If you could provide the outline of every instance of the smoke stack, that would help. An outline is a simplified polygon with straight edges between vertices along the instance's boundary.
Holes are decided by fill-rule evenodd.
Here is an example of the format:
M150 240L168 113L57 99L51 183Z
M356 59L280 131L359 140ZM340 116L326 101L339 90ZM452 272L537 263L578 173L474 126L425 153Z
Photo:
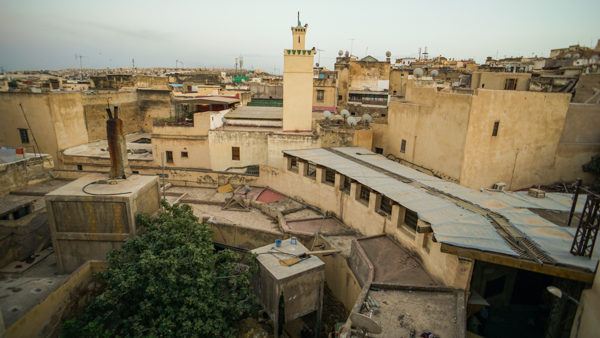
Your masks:
M109 174L109 179L124 179L132 173L128 165L126 142L123 132L123 121L118 116L119 111L118 106L114 106L114 115L109 108L106 108L108 119L106 123L108 148L110 157L111 166Z

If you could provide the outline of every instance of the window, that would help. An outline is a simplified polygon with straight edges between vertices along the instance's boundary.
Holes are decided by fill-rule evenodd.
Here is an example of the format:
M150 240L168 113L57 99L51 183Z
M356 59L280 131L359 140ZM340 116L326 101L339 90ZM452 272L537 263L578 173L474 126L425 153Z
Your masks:
M232 160L240 161L240 148L238 147L232 147L231 150L232 156Z
M139 171L137 170L132 170L132 174L139 174Z
M499 121L495 121L493 127L493 129L492 136L496 136L498 135L499 125Z
M349 194L350 194L351 184L351 179L345 176L343 176L342 179L342 184L341 189L344 193Z
M79 165L78 163L77 168L78 171L82 171L83 169L83 167L80 163Z
M517 79L513 78L510 78L505 80L505 85L504 89L507 90L516 90L517 84Z
M325 169L325 173L324 182L332 184L336 183L335 182L335 171L331 169Z
M404 223L405 224L410 228L416 231L418 219L418 217L417 213L411 210L407 209L406 208Z
M322 102L324 101L324 90L317 90L317 101Z
M18 128L19 134L20 135L21 143L26 144L27 144L31 141L29 141L28 133L28 129L20 128Z
M370 193L370 189L365 186L361 185L360 187L359 198L360 201L368 203L369 201Z
M401 153L405 153L406 151L406 140L402 139L401 142L400 151Z
M188 152L186 151L182 151L181 154L181 158L188 158Z
M173 163L173 155L172 151L166 151L166 162L169 163Z
M485 84L483 84L482 83L481 88L485 88Z
M342 95L338 95L338 100L341 101L342 99Z
M376 147L375 149L375 153L379 154L383 154L383 148Z
M289 157L288 164L289 162L288 169L288 170L297 172L298 170L298 161L296 157Z
M316 179L316 165L313 163L306 162L305 176L310 178L312 179Z
M388 216L391 215L392 205L393 204L392 200L382 195L381 198L379 209L379 211L383 213Z

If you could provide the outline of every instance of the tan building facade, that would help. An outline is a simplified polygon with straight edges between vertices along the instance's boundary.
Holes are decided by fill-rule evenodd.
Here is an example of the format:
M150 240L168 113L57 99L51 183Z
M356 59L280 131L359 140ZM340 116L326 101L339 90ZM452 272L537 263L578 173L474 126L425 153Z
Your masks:
M568 94L478 89L472 95L449 92L439 92L434 88L408 86L405 99L392 99L389 110L388 123L375 127L374 147L401 160L425 169L430 173L472 188L491 188L494 183L504 182L507 189L516 190L534 185L574 180L579 177L590 177L581 171L581 166L600 150L600 132L594 126L600 125L600 105L584 104L570 104Z
M507 90L528 91L531 77L531 73L522 73L500 72L484 72L478 71L472 73L471 80L471 89L476 89Z

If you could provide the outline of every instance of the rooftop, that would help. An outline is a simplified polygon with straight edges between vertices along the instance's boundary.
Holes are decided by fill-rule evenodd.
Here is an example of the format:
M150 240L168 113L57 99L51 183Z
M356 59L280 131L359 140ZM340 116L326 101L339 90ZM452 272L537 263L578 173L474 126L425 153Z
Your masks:
M256 120L282 120L283 112L283 107L270 107L248 106L242 106L228 113L226 116L227 119L233 119Z
M150 140L150 134L146 133L133 133L125 136L127 144L128 153L127 156L129 160L145 160L152 161L152 146L149 141L148 143L141 143L137 142L139 140L146 142L145 139ZM77 156L94 157L108 159L110 158L108 150L108 145L106 139L84 144L66 149L63 151L64 155L71 156Z
M533 198L523 193L480 191L467 188L417 171L362 148L346 147L342 148L291 150L284 153L330 168L386 196L401 205L416 212L419 218L431 225L436 241L452 246L499 254L527 260L541 264L573 267L591 272L595 271L600 255L600 250L596 251L591 259L572 255L569 251L576 229L557 225L528 209L568 210L570 206L570 196L563 194L547 193L544 199ZM525 240L531 247L523 248ZM577 209L581 211L581 203Z

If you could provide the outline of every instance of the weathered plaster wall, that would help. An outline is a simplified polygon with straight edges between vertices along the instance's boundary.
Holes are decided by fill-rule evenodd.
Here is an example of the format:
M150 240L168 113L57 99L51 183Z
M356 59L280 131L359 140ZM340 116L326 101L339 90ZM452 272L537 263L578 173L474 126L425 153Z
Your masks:
M374 62L352 61L349 64L349 89L354 90L380 90L379 81L385 81L389 80L390 70L390 62Z
M389 104L387 129L385 133L384 154L392 154L407 161L443 174L458 180L460 176L462 163L471 103L471 95L466 95L438 92L433 88L409 87L406 94L406 100L392 99ZM402 139L406 145L404 152L401 151Z
M221 171L231 167L237 167L267 163L267 152L268 147L267 142L268 132L261 131L221 130L213 130L209 132L208 138L210 146L210 157L211 169ZM232 160L232 147L240 147L240 160Z
M152 132L153 120L156 118L165 118L171 116L171 111L172 107L171 102L171 92L168 90L157 90L137 89L139 112L143 118L141 129L145 132Z
M8 163L0 163L0 196L19 189L31 184L49 179L51 178L49 170L52 165L51 159L48 155L44 155L41 157L37 157L26 159L20 161Z
M85 123L88 133L89 142L106 139L106 120L107 118L106 109L109 102L111 106L119 106L119 117L123 122L123 129L126 134L140 131L144 119L143 115L140 111L138 103L138 96L136 91L115 91L113 92L100 92L92 94L83 94L82 97L83 110L85 119Z
M312 124L312 108L313 86L313 71L312 67L314 56L310 51L305 51L307 55L292 54L284 53L284 60L283 109L283 131L310 131Z
M471 80L471 88L473 89L482 88L496 90L504 90L506 81L508 79L516 79L517 81L516 91L528 91L531 77L531 73L522 73L500 72L473 72Z
M600 331L600 321L597 319L600 318L600 269L597 269L592 287L583 291L580 300L580 302L576 317L573 322L570 338L578 338L595 337Z
M555 156L563 129L570 98L568 94L478 89L473 97L463 163L460 179L460 184L474 188L489 187L496 182L506 182L508 189L514 190L528 187L535 183L552 183L551 175L554 170ZM499 122L498 135L492 136L494 122Z
M165 135L153 135L152 139L154 166L162 166L164 157L166 151L171 151L173 155L173 163L166 162L166 157L164 160L164 166L169 167L202 168L209 169L211 165L210 158L210 150L207 136L191 137L173 137ZM187 157L182 156L182 152L187 152Z
M268 150L267 157L267 162L260 162L260 164L267 164L270 166L277 168L283 168L285 165L283 161L283 150L301 149L316 148L320 147L320 139L311 134L278 133L273 133L268 136L267 143Z
M331 110L332 107L335 108L337 103L337 92L334 79L313 79L313 100L312 102L313 110L321 111L324 110ZM318 101L318 96L317 91L323 90L323 99Z

